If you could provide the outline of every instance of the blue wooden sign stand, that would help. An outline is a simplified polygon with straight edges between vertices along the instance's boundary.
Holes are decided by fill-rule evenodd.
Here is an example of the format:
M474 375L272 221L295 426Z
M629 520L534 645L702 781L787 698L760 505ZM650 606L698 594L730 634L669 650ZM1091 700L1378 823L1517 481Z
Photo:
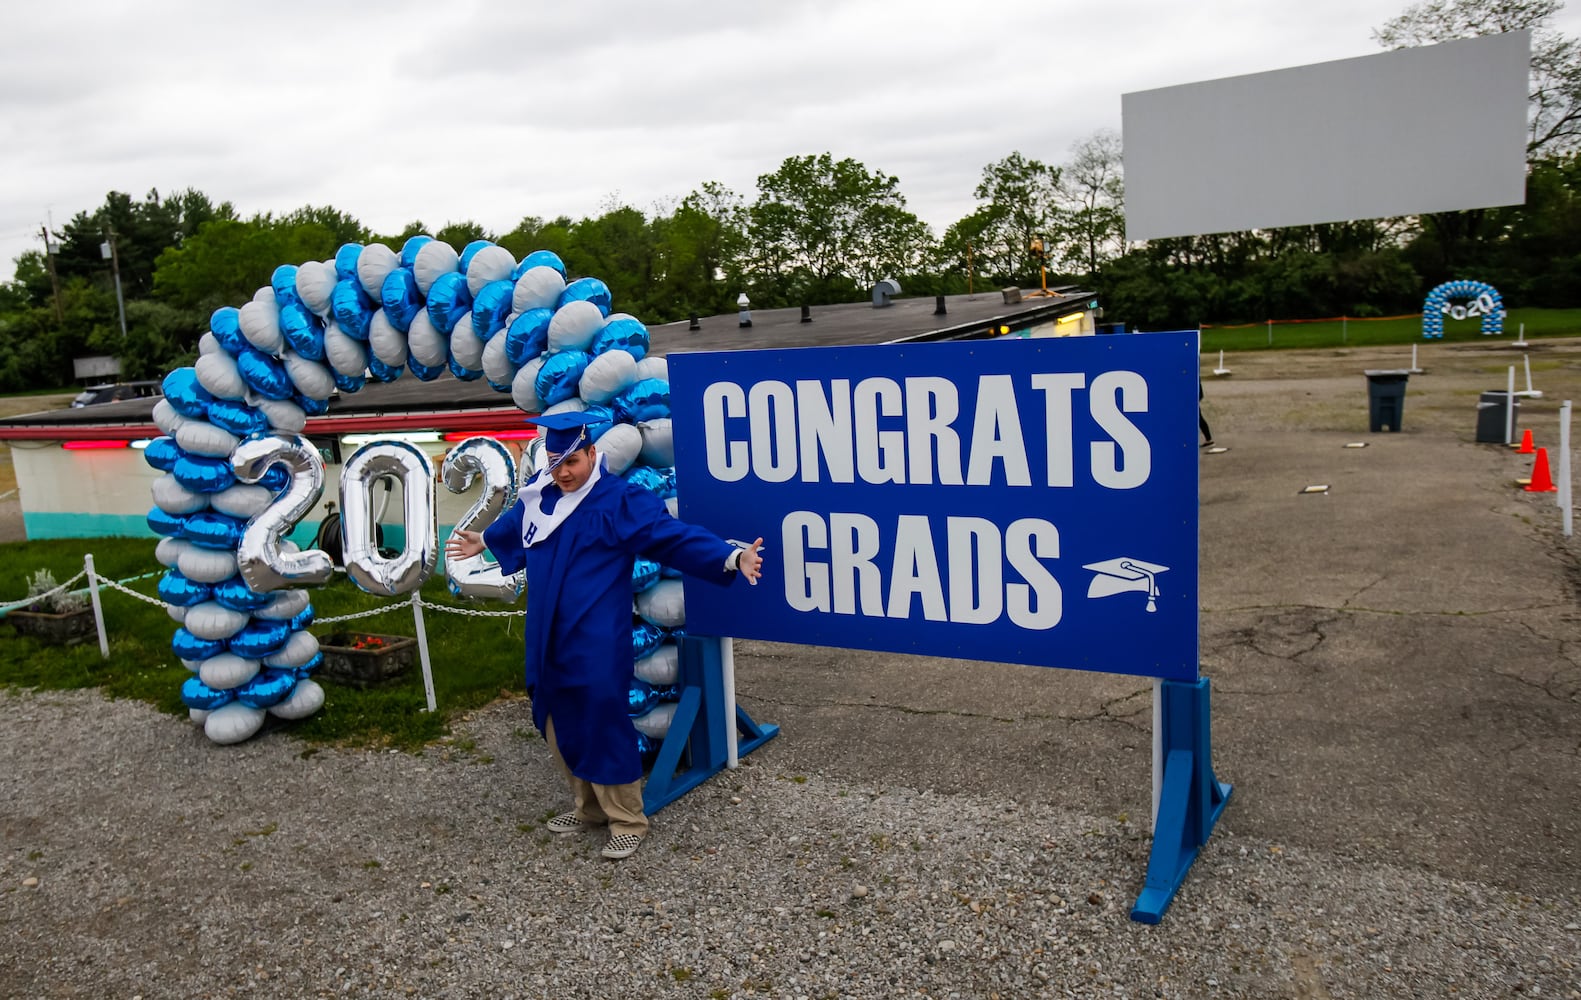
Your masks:
M1162 773L1154 823L1153 842L1144 886L1130 914L1134 921L1151 924L1159 923L1229 800L1233 786L1216 779L1211 762L1211 717L1208 679L1199 677L1195 682L1161 680L1154 723L1158 730L1157 741Z
M727 702L720 639L688 637L681 639L679 661L681 696L669 729L644 788L644 811L651 816L728 766L728 725L736 726L739 756L753 751L779 733L778 725L756 723L737 705L733 720L727 718Z

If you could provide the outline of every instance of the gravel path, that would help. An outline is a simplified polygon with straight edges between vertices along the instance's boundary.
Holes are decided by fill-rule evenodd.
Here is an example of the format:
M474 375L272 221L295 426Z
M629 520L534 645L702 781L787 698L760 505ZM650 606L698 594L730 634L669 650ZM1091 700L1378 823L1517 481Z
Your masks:
M459 724L454 738L421 754L311 749L282 732L217 753L196 728L135 702L106 702L97 692L0 694L0 994L9 997L778 997L1251 997L1510 996L1581 997L1581 918L1576 899L1542 898L1234 835L1222 823L1162 925L1147 928L1126 918L1150 843L1138 822L1042 807L1008 806L997 795L943 796L780 771L774 742L660 814L640 853L620 865L599 859L599 836L551 837L541 826L564 796L523 700L504 701Z

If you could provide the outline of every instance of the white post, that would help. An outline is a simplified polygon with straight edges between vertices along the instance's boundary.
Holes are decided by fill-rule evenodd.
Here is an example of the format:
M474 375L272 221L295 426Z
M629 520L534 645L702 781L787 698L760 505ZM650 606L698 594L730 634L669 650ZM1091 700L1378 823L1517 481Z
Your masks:
M1506 405L1506 425L1505 444L1513 443L1514 420L1513 415L1515 402L1514 389L1515 379L1514 374L1515 370L1512 364L1508 369Z
M421 602L420 591L414 590L411 595L411 600L417 637L428 712L435 712L437 707L424 619Z
M1348 343L1348 317L1342 317L1342 344Z
M97 575L95 569L92 555L88 552L84 558L85 569L89 583L89 588L101 654L101 658L108 659L108 652L107 633L105 625L101 602Z
M1273 339L1272 336L1272 321L1270 318L1267 322L1267 326L1268 346L1272 346Z
M1154 678L1152 696L1153 717L1152 734L1152 816L1150 833L1156 831L1156 822L1161 799L1161 793L1163 777L1162 704L1162 681Z
M1523 354L1523 362L1525 371L1526 387L1526 395L1530 397L1535 395L1532 382L1529 359L1529 354Z
M1559 460L1560 476L1559 504L1562 510L1563 535L1570 538L1573 528L1573 520L1570 435L1572 411L1571 400L1566 400L1561 407L1560 420L1560 456Z
M737 707L733 650L733 638L724 637L719 640L722 671L722 681L726 730L727 768L736 769L739 765L738 733L736 722Z
M1411 369L1413 373L1419 370L1417 349L1418 351L1418 345L1413 342L1412 349L1412 360Z

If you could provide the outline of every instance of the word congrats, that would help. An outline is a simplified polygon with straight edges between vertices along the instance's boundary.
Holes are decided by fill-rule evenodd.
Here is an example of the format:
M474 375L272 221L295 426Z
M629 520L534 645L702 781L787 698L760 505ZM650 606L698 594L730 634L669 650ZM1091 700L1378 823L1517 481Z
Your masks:
M673 355L670 360L682 516L734 538L765 537L769 546L765 588L686 588L690 632L1190 679L1196 677L1197 335L1192 333Z

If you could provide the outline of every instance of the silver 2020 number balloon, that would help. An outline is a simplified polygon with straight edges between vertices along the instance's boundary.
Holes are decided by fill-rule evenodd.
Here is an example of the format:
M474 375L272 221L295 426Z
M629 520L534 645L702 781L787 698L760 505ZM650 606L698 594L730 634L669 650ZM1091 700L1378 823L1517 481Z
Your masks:
M461 441L444 459L441 476L447 489L453 493L464 493L481 475L482 483L479 497L457 523L456 530L482 531L515 502L517 491L514 464L508 449L493 438L478 436ZM446 559L446 576L452 594L471 598L514 602L520 595L524 580L524 573L507 575L481 554L463 559Z
M369 593L388 596L411 592L421 586L436 568L438 551L433 467L427 455L413 445L399 441L375 441L361 447L346 461L341 477L342 523L347 574L358 587ZM394 478L401 487L406 541L401 552L387 559L377 549L371 505L373 484L382 479Z
M250 589L260 592L322 583L330 579L334 568L330 557L320 549L289 554L281 549L281 540L319 500L324 490L325 468L318 451L300 435L271 435L242 441L232 453L231 462L237 478L244 483L257 483L274 464L284 467L290 474L290 484L273 503L249 522L236 553L239 572Z

